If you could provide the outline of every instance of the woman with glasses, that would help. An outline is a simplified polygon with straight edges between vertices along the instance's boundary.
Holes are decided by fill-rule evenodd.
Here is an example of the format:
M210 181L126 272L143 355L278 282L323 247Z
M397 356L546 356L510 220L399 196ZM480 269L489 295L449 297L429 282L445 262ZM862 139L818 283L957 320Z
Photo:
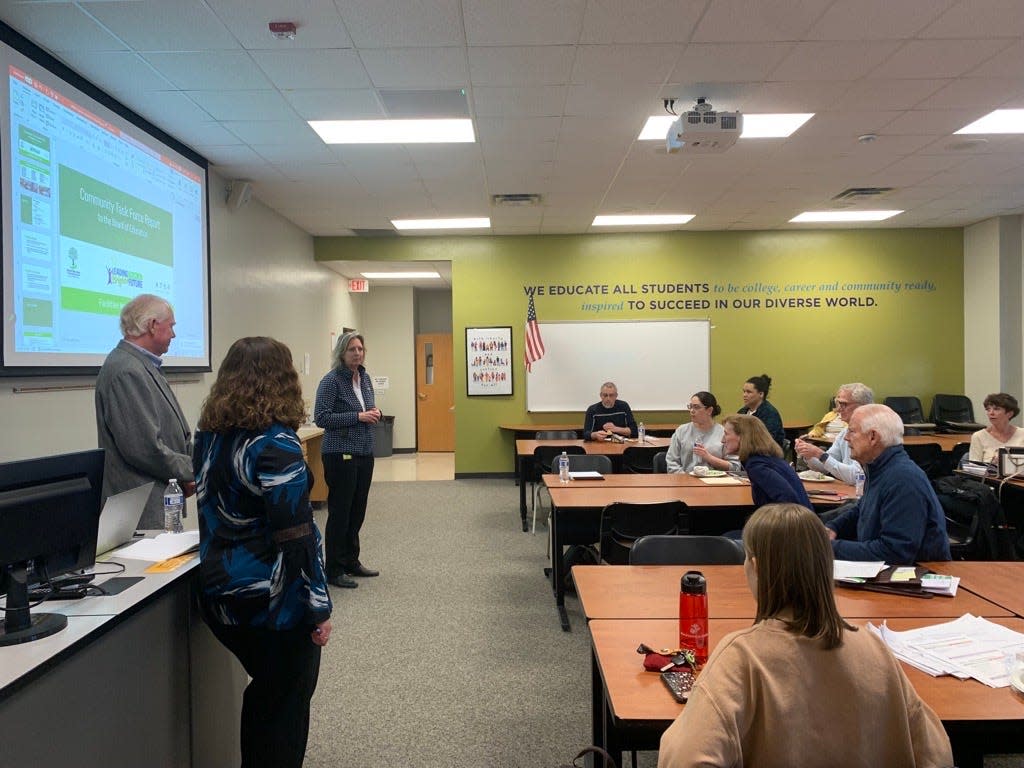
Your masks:
M722 441L724 432L722 426L714 422L714 417L721 413L721 409L714 395L706 391L699 391L692 396L687 407L690 413L690 422L679 427L673 435L666 459L669 473L683 473L692 472L696 466L701 465L720 470L730 470L730 462L723 458L724 452Z
M1018 402L1013 396L1006 393L993 393L985 398L983 405L990 423L988 427L973 434L970 442L969 459L974 462L995 463L1000 448L1024 446L1024 429L1011 424L1010 420L1020 413Z

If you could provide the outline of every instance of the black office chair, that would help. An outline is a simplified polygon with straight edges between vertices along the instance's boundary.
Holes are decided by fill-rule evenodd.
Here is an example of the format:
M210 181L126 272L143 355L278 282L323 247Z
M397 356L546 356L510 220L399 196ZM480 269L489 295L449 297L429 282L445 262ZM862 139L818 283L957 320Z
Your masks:
M610 458L605 455L577 454L569 454L569 468L570 472L586 471L593 471L600 472L602 475L614 473L614 468ZM558 463L560 455L552 460L550 468L552 474L557 474L559 470Z
M940 431L952 433L972 433L986 427L975 421L972 401L964 395L936 394L933 399L929 417L930 421L935 423Z
M564 452L571 455L576 454L586 454L582 446L571 444L563 445L545 445L536 447L533 454L534 464L531 479L531 509L533 517L532 526L532 532L535 532L536 525L537 507L540 490L544 487L542 477L557 458ZM553 439L566 439L564 438L549 438ZM557 466L554 471L557 472Z
M538 431L534 437L538 440L575 440L579 439L579 433L573 430L551 430L547 431Z
M885 398L883 403L899 415L904 424L905 434L919 434L923 432L934 431L936 427L935 423L925 422L922 407L919 399L915 396L894 396Z
M951 558L955 560L967 560L974 559L972 555L980 523L980 519L976 514L967 525L952 518L947 514L945 518Z
M687 505L682 500L651 503L637 503L615 502L606 506L602 511L599 544L599 551L602 561L611 564L628 564L631 550L636 540L644 536L656 534L673 535L688 533L690 528Z
M667 465L667 451L660 451L653 456L653 473L664 474L668 472Z
M948 460L942 449L941 445L937 443L925 443L921 444L904 444L904 449L913 461L924 470L928 478L936 478L949 474L951 470L948 464Z
M622 457L623 472L632 473L651 474L655 471L653 462L655 455L664 449L652 446L628 446L623 450Z
M746 558L742 542L722 536L690 535L649 535L642 537L635 542L629 557L629 565L723 565L742 564Z
M969 452L970 446L970 442L960 442L953 447L950 453L950 463L951 471L958 469L963 458Z

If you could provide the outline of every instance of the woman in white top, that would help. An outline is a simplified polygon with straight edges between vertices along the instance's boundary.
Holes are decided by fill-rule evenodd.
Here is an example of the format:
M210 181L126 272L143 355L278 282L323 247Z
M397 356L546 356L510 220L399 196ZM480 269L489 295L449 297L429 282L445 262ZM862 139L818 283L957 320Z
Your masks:
M722 426L714 422L714 417L721 413L721 409L714 395L710 392L702 391L693 395L687 407L690 413L691 421L680 426L673 435L667 454L667 468L669 473L678 473L691 472L699 463L714 469L730 470L730 462L722 458L724 454L722 442L724 431Z
M1024 447L1024 429L1011 424L1009 420L1020 414L1020 408L1016 399L1011 395L1004 393L995 393L987 396L984 401L984 407L990 423L988 427L973 434L970 443L969 459L974 462L994 463L999 449L1005 447Z

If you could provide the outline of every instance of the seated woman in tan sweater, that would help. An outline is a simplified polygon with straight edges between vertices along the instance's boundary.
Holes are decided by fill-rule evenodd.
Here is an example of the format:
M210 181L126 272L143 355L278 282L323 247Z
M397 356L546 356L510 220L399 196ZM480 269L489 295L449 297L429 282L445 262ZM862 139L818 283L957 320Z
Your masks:
M698 678L685 709L661 738L658 768L701 766L791 767L880 766L952 766L951 745L938 717L917 695L895 658L876 636L847 624L837 612L833 594L832 552L824 526L811 511L793 503L762 506L748 521L742 534L747 556L744 568L758 607L754 626L723 637Z

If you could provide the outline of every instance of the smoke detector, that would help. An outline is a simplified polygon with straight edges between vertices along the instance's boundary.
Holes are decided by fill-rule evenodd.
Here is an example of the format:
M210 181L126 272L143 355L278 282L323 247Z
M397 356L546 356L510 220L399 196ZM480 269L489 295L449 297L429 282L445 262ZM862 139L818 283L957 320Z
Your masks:
M294 40L297 32L297 25L293 22L286 22L269 22L268 27L270 32L275 39L282 40Z

